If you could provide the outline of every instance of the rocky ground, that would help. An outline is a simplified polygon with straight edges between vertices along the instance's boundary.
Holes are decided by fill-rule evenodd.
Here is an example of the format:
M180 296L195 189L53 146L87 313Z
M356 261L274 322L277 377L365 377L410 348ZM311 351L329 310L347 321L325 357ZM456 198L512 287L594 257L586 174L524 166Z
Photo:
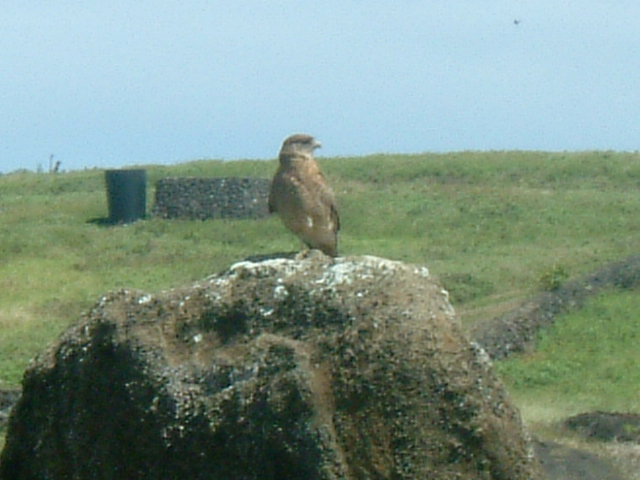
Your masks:
M589 297L596 295L604 289L612 288L629 289L640 287L640 257L631 257L623 261L608 264L585 277L569 281L548 292L545 292L534 298L524 302L517 308L490 321L476 325L470 335L481 344L493 359L503 359L514 353L527 351L535 348L535 340L540 329L550 326L558 315L581 308Z
M536 450L539 458L550 479L559 480L640 480L640 415L625 413L616 414L599 412L587 412L565 420L562 426L566 431L594 445L593 449L586 450L549 441L536 440ZM623 261L610 264L583 278L568 282L556 289L523 303L520 307L478 327L472 332L472 336L481 344L494 359L504 358L514 353L533 349L537 331L552 324L556 316L582 307L587 298L607 288L618 288L627 289L640 287L640 257L632 257ZM4 433L10 408L18 399L19 391L13 390L0 391L0 434Z
M593 452L566 446L551 441L537 441L536 448L539 457L551 480L591 480L606 479L615 480L640 480L640 415L625 413L587 412L565 420L561 426L569 435L573 434L593 445ZM534 348L538 331L551 325L557 316L581 308L588 298L610 288L631 289L640 287L640 257L631 257L622 261L609 264L582 278L570 281L523 303L517 308L493 320L477 326L471 333L473 338L481 344L493 359L503 359L514 353L528 351Z

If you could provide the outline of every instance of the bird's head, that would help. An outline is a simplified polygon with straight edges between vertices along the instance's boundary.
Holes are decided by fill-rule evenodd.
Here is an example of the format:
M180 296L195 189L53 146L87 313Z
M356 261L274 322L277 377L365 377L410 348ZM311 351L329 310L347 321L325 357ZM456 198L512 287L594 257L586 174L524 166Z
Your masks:
M285 139L282 145L280 152L281 155L286 154L306 154L312 156L315 149L321 147L321 143L316 140L313 136L306 134L294 134Z

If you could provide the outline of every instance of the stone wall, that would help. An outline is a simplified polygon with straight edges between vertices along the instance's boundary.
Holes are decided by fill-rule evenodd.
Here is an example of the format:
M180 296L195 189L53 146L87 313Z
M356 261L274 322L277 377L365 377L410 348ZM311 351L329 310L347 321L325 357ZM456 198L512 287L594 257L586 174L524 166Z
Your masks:
M163 218L184 218L193 219L226 218L261 218L268 215L268 209L267 205L270 180L262 178L208 178L186 177L170 177L159 180L156 184L155 203L151 215Z

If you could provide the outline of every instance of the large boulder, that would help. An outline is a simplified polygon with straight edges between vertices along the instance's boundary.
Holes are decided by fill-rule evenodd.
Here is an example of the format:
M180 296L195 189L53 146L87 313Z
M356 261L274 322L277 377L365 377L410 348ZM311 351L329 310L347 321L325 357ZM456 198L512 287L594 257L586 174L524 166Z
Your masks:
M541 478L521 418L496 377L486 354L463 334L445 292L424 268L373 257L330 258L313 251L305 257L238 263L227 271L193 285L156 294L125 290L104 296L87 315L34 361L24 376L22 396L13 411L0 467L1 480L46 479L377 479L485 479L520 480Z

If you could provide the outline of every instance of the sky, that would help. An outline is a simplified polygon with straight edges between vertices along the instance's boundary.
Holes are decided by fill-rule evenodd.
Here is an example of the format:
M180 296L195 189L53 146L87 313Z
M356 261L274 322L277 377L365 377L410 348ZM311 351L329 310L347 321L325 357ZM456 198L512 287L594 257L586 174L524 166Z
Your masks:
M91 0L0 0L0 171L49 169L51 154L64 170L180 163L200 159L275 159L283 139L293 132L311 133L323 143L320 157L475 150L610 150L633 151L640 149L640 2L636 0L394 0L329 0L314 2L299 0L187 0Z

